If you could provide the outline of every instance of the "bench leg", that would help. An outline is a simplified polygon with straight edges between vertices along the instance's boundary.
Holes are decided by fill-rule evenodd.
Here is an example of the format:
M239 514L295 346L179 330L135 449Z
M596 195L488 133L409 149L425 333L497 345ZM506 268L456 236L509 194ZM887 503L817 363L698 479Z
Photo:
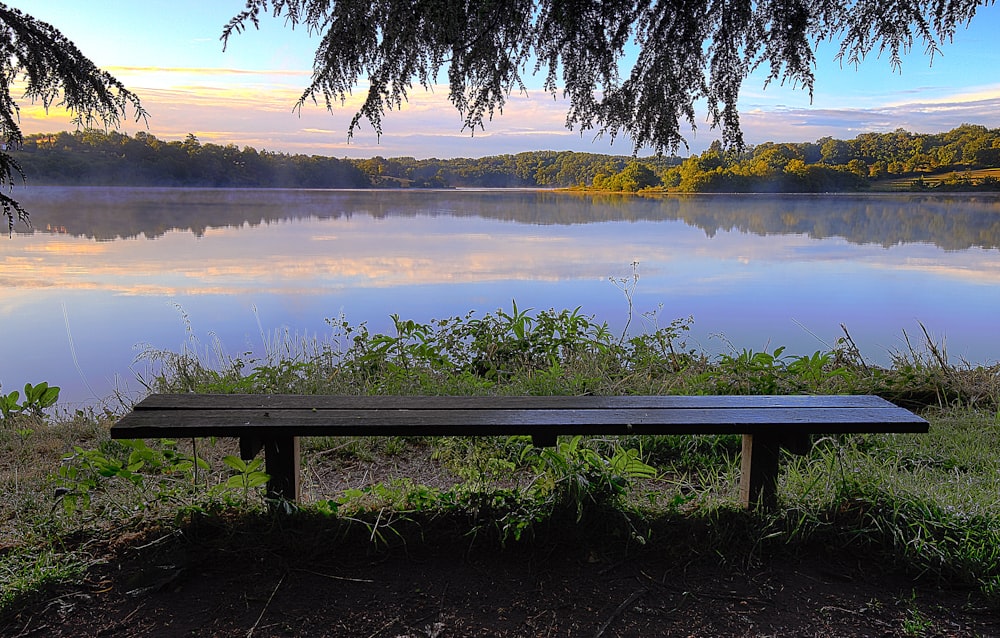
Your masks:
M264 441L265 461L265 469L270 477L267 486L267 497L273 499L297 500L300 495L299 469L300 461L300 447L298 437L287 436Z
M241 436L239 440L240 444L240 456L242 460L247 461L253 460L263 447L263 443L258 437L247 434Z
M553 434L552 435L544 434L531 434L532 441L532 445L537 448L555 447L557 444L557 436Z
M778 463L781 445L779 437L759 434L743 434L741 465L741 502L746 509L761 508L765 510L775 509L777 502Z

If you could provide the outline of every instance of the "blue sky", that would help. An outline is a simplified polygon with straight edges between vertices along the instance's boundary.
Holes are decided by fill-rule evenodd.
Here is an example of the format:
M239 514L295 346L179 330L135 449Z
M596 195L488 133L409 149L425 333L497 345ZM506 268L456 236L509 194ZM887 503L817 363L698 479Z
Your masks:
M162 139L180 139L192 132L205 142L228 143L276 151L350 157L386 156L471 157L542 149L631 154L631 140L599 138L564 128L567 103L540 90L541 77L529 85L529 96L513 96L502 114L473 136L461 130L461 118L448 103L446 86L428 94L416 87L403 111L387 113L380 141L366 128L348 144L346 128L365 91L362 86L348 104L331 115L323 106L308 105L298 114L291 109L309 80L315 42L303 29L290 30L279 20L265 19L260 30L237 35L224 53L219 38L223 25L244 6L243 0L147 0L143 2L115 0L20 0L6 2L56 26L98 65L115 75L140 96L150 116L147 126L128 121L122 129L131 134L144 129ZM861 133L901 128L924 133L945 131L966 122L1000 128L1000 48L995 45L1000 29L1000 6L982 7L968 28L960 27L952 43L946 43L932 65L920 46L904 59L901 71L892 71L887 60L873 56L856 69L836 62L836 43L824 42L817 49L816 83L812 103L805 91L773 84L763 89L764 72L747 79L740 102L745 139L752 144L768 141L810 142L827 135L848 140ZM26 133L72 129L67 116L21 103L21 125ZM696 131L684 130L692 152L702 152L720 133L709 126L702 111Z

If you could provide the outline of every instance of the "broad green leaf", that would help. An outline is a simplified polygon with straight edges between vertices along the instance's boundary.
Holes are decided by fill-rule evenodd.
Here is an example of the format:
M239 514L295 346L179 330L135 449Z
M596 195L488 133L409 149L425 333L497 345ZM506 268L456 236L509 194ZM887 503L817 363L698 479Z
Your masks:
M239 472L244 473L248 471L247 463L237 456L231 455L227 455L222 459L224 464L233 469Z

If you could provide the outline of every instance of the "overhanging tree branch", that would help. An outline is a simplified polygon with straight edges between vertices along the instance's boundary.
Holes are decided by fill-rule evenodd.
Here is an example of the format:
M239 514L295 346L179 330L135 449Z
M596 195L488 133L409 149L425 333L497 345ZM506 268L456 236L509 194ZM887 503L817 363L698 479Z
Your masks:
M742 83L753 70L764 65L769 71L765 84L779 80L813 93L816 44L823 40L840 40L838 58L855 64L874 51L887 55L891 68L898 68L902 55L919 43L930 57L984 6L992 6L995 0L510 0L247 0L246 8L223 28L223 42L269 15L322 36L314 61L314 73L297 106L322 99L329 110L343 104L361 80L369 83L367 98L348 126L349 138L365 120L381 136L384 111L402 106L415 82L428 89L446 66L450 100L473 132L502 109L511 93L525 90L524 73L545 71L544 90L569 98L566 126L631 139L634 151L649 146L659 153L686 146L681 122L695 129L695 104L703 98L707 103L710 126L722 128L725 147L743 146L737 103ZM639 54L627 74L620 68L632 43Z
M96 67L76 46L54 27L0 3L0 154L0 188L11 192L16 183L16 176L24 181L24 174L9 152L21 146L23 137L19 124L19 105L10 93L15 84L24 84L23 99L39 103L47 110L55 105L71 111L76 126L89 127L99 123L104 126L118 126L130 106L134 111L137 122L147 117L138 97L112 76ZM21 204L5 193L0 193L0 207L7 218L10 233L16 217L27 224L28 214Z

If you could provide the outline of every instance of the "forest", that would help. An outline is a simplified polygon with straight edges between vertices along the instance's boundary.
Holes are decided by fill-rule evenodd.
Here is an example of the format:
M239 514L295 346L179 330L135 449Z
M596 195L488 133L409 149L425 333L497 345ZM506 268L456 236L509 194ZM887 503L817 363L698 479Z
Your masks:
M130 135L93 129L27 136L22 146L11 153L33 184L148 186L330 188L572 188L616 192L857 192L887 184L894 190L1000 190L1000 179L985 169L1000 167L1000 130L966 123L945 133L919 134L900 129L887 133L864 133L848 141L827 137L804 143L764 143L738 151L726 151L718 141L703 153L683 158L676 156L632 157L562 151L536 151L478 158L416 159L411 157L354 159L284 153L201 142L191 133L182 141L164 141L144 132Z
M367 176L350 162L319 156L292 155L226 145L202 143L191 133L182 141L163 141L143 131L131 136L117 132L86 129L82 131L27 135L21 148L11 153L30 183L58 185L227 187L342 188L363 188L371 186Z
M969 171L1000 166L1000 130L977 125L964 124L948 132L936 134L918 134L899 129L889 133L864 133L849 141L825 137L813 143L763 143L740 153L726 153L717 143L699 156L690 156L679 166L658 175L660 183L653 186L684 192L816 192L865 190L880 182L891 181L898 189L921 190L936 188L943 190L998 190L997 176L976 174Z

